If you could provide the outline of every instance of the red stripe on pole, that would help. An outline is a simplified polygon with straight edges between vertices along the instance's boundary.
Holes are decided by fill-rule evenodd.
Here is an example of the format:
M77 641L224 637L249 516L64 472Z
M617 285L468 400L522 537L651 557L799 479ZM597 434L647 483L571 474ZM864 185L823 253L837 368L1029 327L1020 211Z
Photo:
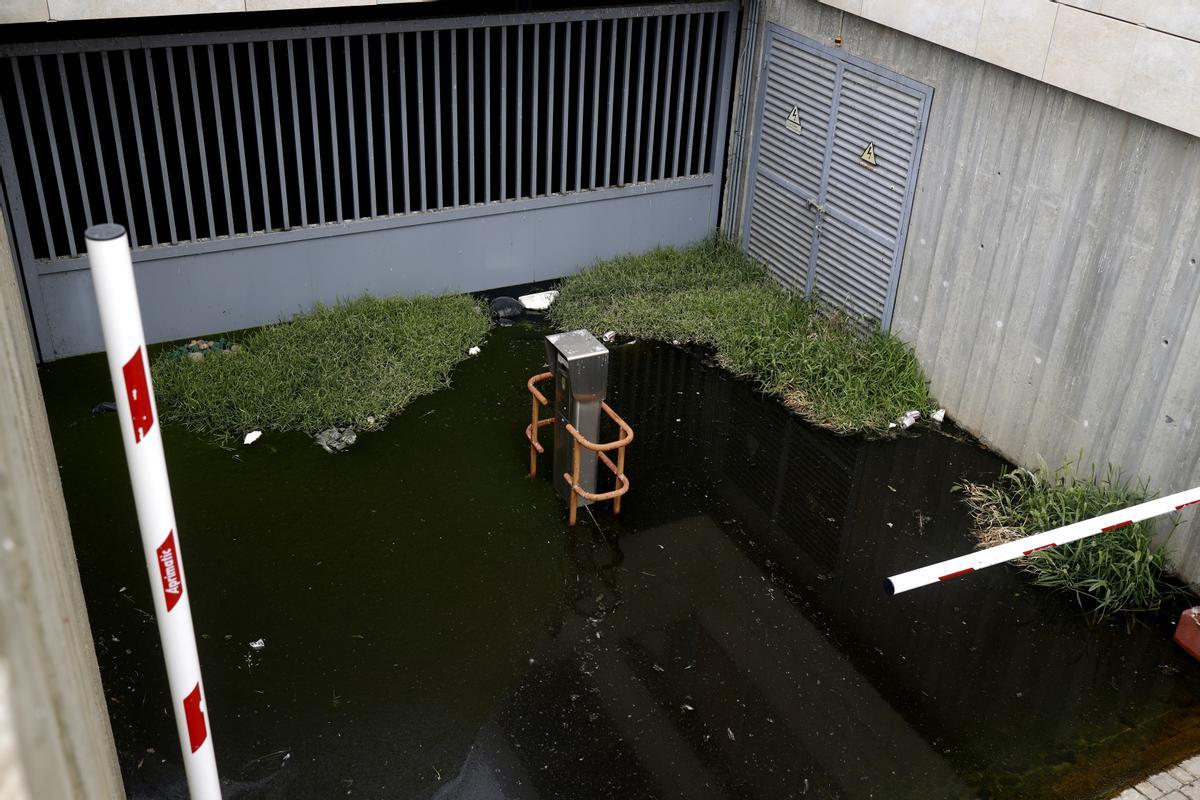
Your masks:
M1057 543L1051 543L1042 546L1030 549L1031 550L1024 551L1024 555L1028 556L1033 553L1055 547Z
M182 596L183 590L183 576L175 542L174 532L172 530L163 542L157 549L157 560L159 568L167 611L171 611Z
M200 707L201 700L200 687L198 682L191 693L183 700L183 705L191 750L194 754L204 743L207 737L207 729L204 714Z
M130 410L136 444L148 433L154 422L149 393L143 348L139 346L136 352L122 368L127 399Z
M1100 532L1106 532L1114 530L1128 526L1132 524L1132 521L1128 520L1113 525L1102 528Z
M1193 501L1176 506L1176 510L1179 510L1189 506L1200 504L1200 499Z
M945 581L973 572L975 568L968 568L939 577L938 581Z

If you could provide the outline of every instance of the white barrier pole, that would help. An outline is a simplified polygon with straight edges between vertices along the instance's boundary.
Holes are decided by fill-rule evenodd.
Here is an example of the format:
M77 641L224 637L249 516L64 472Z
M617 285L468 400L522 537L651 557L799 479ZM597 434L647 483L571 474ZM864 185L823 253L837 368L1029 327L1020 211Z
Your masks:
M1121 510L1037 534L887 578L886 584L890 594L897 594L927 585L965 575L980 569L1030 555L1036 552L1116 529L1151 518L1178 511L1188 506L1200 504L1200 487L1143 503Z
M123 440L143 544L189 790L192 800L220 800L221 794L197 651L163 448L127 237L123 226L102 223L87 229L85 234L89 263L98 305Z

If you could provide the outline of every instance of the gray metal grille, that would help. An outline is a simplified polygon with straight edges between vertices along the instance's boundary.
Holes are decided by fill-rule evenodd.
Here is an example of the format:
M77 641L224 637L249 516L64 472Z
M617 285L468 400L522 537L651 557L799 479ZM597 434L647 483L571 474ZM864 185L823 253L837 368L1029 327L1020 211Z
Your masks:
M932 90L928 87L809 40L777 26L769 24L763 70L744 239L748 252L765 262L782 284L802 294L815 293L824 303L845 310L865 327L877 321L889 327L909 213ZM875 164L863 158L869 145Z
M595 190L712 173L719 153L719 67L727 49L731 10L727 4L694 4L549 14L123 40L9 47L0 74L0 97L5 117L6 180L24 197L28 250L36 260L67 260L83 252L82 229L96 220L125 222L136 247L149 248Z

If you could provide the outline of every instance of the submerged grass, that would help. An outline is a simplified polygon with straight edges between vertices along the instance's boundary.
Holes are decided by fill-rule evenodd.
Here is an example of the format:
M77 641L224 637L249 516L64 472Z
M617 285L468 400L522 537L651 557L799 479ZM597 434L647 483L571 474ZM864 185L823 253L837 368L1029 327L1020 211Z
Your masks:
M1085 474L1069 460L1054 472L1044 467L1036 471L1017 469L1003 474L991 485L966 483L956 488L964 492L972 513L975 535L982 547L989 547L1124 508L1153 498L1144 482L1129 483L1112 464L1100 476L1094 464ZM1166 548L1154 540L1154 520L1148 520L1036 553L1018 562L1021 568L1033 576L1033 584L1072 593L1080 604L1101 618L1115 613L1158 610L1171 595L1183 594L1183 590L1168 580L1165 571Z
M841 433L882 433L908 410L931 411L932 404L925 377L914 355L899 339L877 328L864 336L846 316L819 312L816 303L796 299L777 285L760 266L731 243L716 237L686 249L661 248L642 255L618 257L563 280L549 318L562 329L614 330L628 336L713 346L719 363L737 375L752 378L813 423Z
M490 320L480 302L465 295L378 299L369 297L316 309L287 322L253 330L241 339L237 351L212 353L195 362L176 350L159 354L152 367L160 413L164 421L175 422L197 431L227 436L256 429L295 430L312 434L333 426L349 425L360 430L378 429L416 397L449 385L450 370L489 329Z

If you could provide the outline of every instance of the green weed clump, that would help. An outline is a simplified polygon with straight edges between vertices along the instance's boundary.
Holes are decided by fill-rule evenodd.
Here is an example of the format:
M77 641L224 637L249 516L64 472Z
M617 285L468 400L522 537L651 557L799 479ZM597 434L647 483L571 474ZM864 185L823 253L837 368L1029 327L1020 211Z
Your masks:
M242 337L236 350L211 353L197 362L174 350L161 353L153 363L153 375L161 418L197 431L227 436L258 429L315 433L330 427L348 425L360 430L378 429L415 398L449 385L450 371L489 330L490 318L479 302L464 294L434 297L376 299L369 297L316 309L287 322L256 329Z
M642 255L617 257L564 280L550 314L551 322L563 329L615 330L626 336L699 344L714 347L717 361L736 375L751 378L815 424L842 433L881 434L908 410L931 411L932 405L925 377L914 355L900 340L876 327L864 336L846 316L820 311L815 302L796 299L769 277L764 268L731 243L716 237L686 249L661 248Z
M1019 469L1004 473L991 485L966 483L956 488L964 492L973 517L974 533L982 548L993 546L1135 505L1153 497L1144 482L1129 483L1112 464L1099 476L1094 465L1083 475L1071 461L1053 471L1043 467L1035 471ZM1167 579L1165 568L1165 546L1154 542L1154 520L1147 520L1033 554L1016 563L1033 577L1033 584L1073 594L1081 605L1099 619L1114 613L1158 610L1168 598L1184 591Z

